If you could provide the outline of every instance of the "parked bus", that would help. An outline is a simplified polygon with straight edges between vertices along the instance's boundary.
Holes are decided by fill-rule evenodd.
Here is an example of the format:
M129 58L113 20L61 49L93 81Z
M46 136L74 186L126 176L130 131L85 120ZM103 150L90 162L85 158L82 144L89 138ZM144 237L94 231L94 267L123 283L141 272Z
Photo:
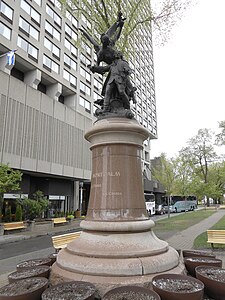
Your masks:
M146 209L149 215L150 216L155 214L155 195L151 193L144 193L145 201Z
M180 196L171 196L168 200L168 196L163 196L162 199L163 202L165 207L165 210L168 211L168 203L169 205L170 212L177 212L188 211L192 211L196 209L197 207L197 200L196 196L186 196L188 197Z

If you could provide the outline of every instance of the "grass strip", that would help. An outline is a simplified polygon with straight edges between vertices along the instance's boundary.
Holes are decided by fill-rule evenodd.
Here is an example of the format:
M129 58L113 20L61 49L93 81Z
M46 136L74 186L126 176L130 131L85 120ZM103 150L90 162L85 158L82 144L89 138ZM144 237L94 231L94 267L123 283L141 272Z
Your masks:
M215 213L215 210L199 210L197 211L189 212L181 214L177 214L177 215L172 217L156 221L156 225L154 228L154 232L167 231L172 231L177 232L183 230L184 230L189 227L196 224Z

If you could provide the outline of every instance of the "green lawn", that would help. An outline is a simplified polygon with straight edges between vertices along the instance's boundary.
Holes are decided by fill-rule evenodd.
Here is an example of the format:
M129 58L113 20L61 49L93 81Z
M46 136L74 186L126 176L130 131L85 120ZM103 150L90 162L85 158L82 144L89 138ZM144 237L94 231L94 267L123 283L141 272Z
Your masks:
M165 231L170 231L175 233L179 231L183 230L199 222L215 213L215 210L199 210L197 211L189 212L181 214L177 214L177 215L170 218L163 219L156 222L156 226L153 229L155 233Z
M208 244L207 241L207 232L204 232L197 237L194 242L194 248L197 249L202 249L211 248L211 244ZM225 216L218 221L215 225L210 228L211 229L225 229ZM214 248L217 248L221 249L225 248L225 245L221 244L214 244Z

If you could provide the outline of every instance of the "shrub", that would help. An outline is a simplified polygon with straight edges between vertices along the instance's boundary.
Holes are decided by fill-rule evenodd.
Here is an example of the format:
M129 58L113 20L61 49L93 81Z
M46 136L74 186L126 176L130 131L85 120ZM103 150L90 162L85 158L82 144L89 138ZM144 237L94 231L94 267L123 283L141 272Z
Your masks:
M22 221L22 209L21 205L17 205L16 207L15 220L16 221Z
M11 206L9 206L6 211L5 220L7 222L12 222L12 221Z

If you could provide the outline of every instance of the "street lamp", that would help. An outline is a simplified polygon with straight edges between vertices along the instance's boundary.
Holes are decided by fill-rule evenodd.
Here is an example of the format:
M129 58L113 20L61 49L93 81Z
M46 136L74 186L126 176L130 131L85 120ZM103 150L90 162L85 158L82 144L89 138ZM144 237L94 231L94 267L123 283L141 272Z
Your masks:
M82 215L82 210L83 196L83 182L80 182L79 186L80 184L80 215Z

